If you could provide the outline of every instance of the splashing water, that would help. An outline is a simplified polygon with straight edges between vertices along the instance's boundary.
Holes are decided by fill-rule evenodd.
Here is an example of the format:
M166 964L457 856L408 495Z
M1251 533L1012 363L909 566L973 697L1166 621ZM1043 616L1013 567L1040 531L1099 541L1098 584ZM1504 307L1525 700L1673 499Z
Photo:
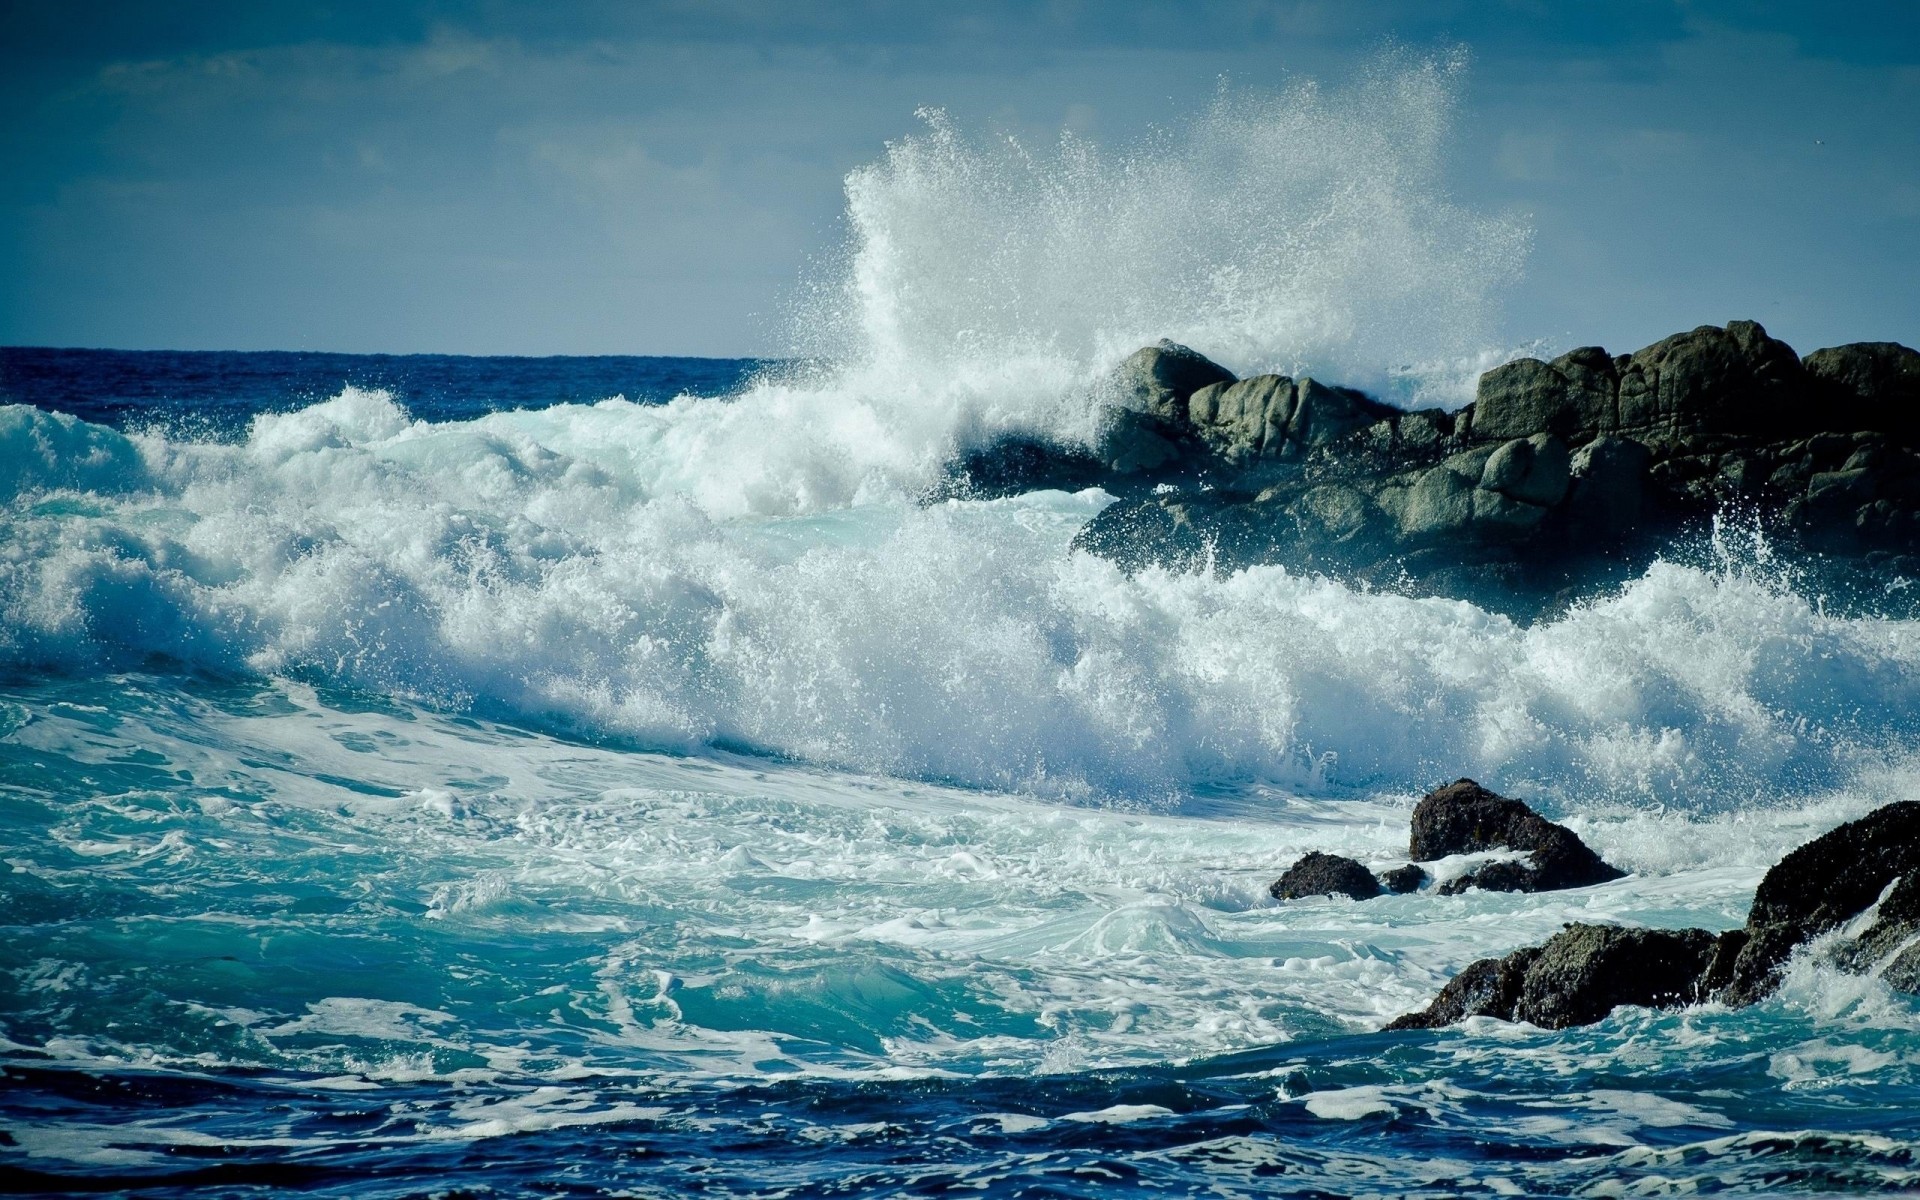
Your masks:
M938 109L921 112L928 132L892 143L884 160L851 175L847 189L852 238L842 272L803 308L810 349L888 376L934 379L981 377L983 388L1013 382L994 373L1037 374L1043 386L1057 387L1060 375L1093 371L1161 336L1192 344L1237 371L1307 372L1379 389L1401 376L1403 391L1466 381L1490 364L1500 295L1520 274L1530 235L1524 226L1464 210L1446 199L1442 157L1465 58L1422 61L1390 54L1346 88L1328 90L1305 80L1276 96L1222 91L1191 125L1112 152L1070 133L1050 150L1035 150L1010 137L969 138ZM1424 364L1434 379L1414 379L1408 364Z
M762 377L735 396L528 406L475 418L358 387L296 412L265 411L228 441L112 429L22 405L0 408L0 906L0 1188L143 1187L173 1171L236 1194L288 1186L361 1197L445 1189L895 1193L939 1187L1068 1195L1210 1187L1228 1194L1582 1194L1711 1180L1732 1191L1913 1186L1920 1059L1907 999L1801 961L1780 998L1756 1010L1626 1014L1569 1034L1479 1025L1413 1039L1371 1033L1466 963L1587 919L1731 926L1767 863L1820 829L1912 791L1920 766L1920 623L1826 610L1784 567L1733 536L1530 628L1457 602L1376 594L1283 569L1129 575L1067 546L1108 497L1099 491L920 507L913 501L955 448L1007 429L1084 434L1087 378L1142 341L1172 335L1241 369L1284 368L1436 400L1489 358L1497 298L1525 252L1525 231L1448 204L1438 179L1459 64L1390 58L1344 89L1222 96L1190 126L1115 152L1070 138L1048 154L962 134L941 116L849 179L849 253L800 314L827 366ZM1269 903L1264 884L1307 848L1394 862L1414 795L1460 773L1536 798L1634 876L1567 894Z

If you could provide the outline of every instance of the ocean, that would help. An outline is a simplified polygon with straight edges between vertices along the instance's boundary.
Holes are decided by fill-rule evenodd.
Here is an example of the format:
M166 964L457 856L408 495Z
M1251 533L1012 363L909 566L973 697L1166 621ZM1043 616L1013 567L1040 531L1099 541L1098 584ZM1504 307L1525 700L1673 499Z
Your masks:
M1499 346L1485 314L1524 256L1524 231L1448 208L1420 148L1447 83L1417 69L1370 92L1222 102L1186 134L1126 158L1074 145L1036 158L932 124L848 179L850 251L797 311L801 359L748 361L0 350L0 1190L168 1196L904 1195L1551 1196L1910 1191L1920 1185L1920 1015L1913 1000L1803 954L1774 998L1748 1009L1627 1010L1567 1032L1476 1019L1441 1032L1381 1033L1470 961L1544 940L1569 920L1736 927L1763 872L1786 851L1920 783L1920 625L1829 601L1737 523L1538 622L1271 567L1129 574L1068 544L1111 497L1101 490L925 502L951 455L1004 432L1085 435L1084 380L1152 337L1176 336L1238 370L1306 367L1404 403L1461 403L1477 369L1527 348ZM1266 885L1306 850L1404 862L1410 808L1425 791L1462 775L1533 802L1631 874L1576 892L1272 901Z

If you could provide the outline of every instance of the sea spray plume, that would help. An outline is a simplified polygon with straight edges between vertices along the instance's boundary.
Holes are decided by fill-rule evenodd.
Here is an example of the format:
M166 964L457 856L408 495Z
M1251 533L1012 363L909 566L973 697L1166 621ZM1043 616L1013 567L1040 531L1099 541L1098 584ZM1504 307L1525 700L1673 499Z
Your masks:
M1010 136L969 137L940 109L921 110L926 132L890 143L883 159L847 177L849 244L831 279L813 287L799 311L803 347L861 370L905 378L962 378L1011 363L1060 366L1082 376L1161 336L1191 344L1240 372L1270 369L1386 388L1409 363L1491 366L1501 292L1521 273L1530 233L1514 221L1473 213L1447 199L1443 157L1466 61L1461 53L1422 59L1398 50L1385 53L1344 87L1301 81L1274 95L1221 87L1212 104L1191 123L1113 150L1068 133L1052 149L1035 149Z

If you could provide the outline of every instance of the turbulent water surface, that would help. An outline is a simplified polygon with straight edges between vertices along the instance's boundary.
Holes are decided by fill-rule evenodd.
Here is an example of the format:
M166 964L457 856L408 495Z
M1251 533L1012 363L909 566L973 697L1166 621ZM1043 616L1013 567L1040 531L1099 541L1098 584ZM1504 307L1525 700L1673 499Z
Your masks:
M1913 1001L1803 955L1778 996L1750 1010L1628 1011L1568 1033L1483 1021L1432 1034L1378 1033L1469 961L1543 939L1571 919L1730 928L1782 852L1920 781L1920 626L1824 602L1752 543L1699 546L1556 618L1526 627L1460 602L1362 591L1281 568L1131 576L1067 546L1104 492L919 505L948 455L1003 430L1086 435L1085 380L1119 352L1172 333L1240 368L1306 368L1408 401L1452 402L1490 351L1494 300L1521 264L1526 231L1449 207L1437 184L1451 68L1390 62L1349 90L1223 100L1185 131L1120 153L1072 142L1043 154L967 139L941 117L849 180L851 246L801 307L810 364L115 355L6 351L0 365L0 847L0 1188L227 1194L986 1194L1471 1195L1904 1190L1920 1186L1920 1021ZM1403 862L1408 810L1424 789L1463 774L1537 802L1632 875L1573 893L1271 902L1266 883L1309 848Z

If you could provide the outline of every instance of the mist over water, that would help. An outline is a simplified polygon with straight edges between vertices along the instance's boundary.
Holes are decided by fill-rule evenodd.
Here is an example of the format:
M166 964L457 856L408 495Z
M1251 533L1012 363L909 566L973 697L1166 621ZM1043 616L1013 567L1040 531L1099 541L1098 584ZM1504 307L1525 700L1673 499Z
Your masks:
M323 1171L310 1186L363 1198L458 1183L508 1190L562 1168L592 1185L752 1193L835 1184L847 1191L1211 1186L1324 1195L1329 1178L1391 1194L1578 1190L1712 1174L1730 1188L1909 1186L1917 1177L1895 1113L1920 1097L1911 1005L1877 983L1799 963L1782 997L1756 1010L1628 1014L1576 1033L1471 1027L1412 1040L1370 1037L1466 963L1587 919L1731 927L1765 867L1811 834L1911 791L1920 774L1920 625L1858 604L1834 611L1752 537L1727 536L1531 627L1459 602L1368 591L1278 567L1134 574L1068 547L1105 492L918 504L953 452L1009 430L1086 436L1091 378L1137 345L1168 335L1244 371L1308 371L1407 403L1456 403L1498 348L1498 301L1525 258L1526 230L1450 203L1440 181L1460 62L1388 56L1347 86L1221 96L1191 123L1117 149L1071 137L1043 151L959 129L939 113L848 179L848 250L795 312L814 364L758 376L734 395L506 408L478 417L358 386L296 411L259 411L236 437L114 429L18 404L0 413L0 903L25 935L0 940L0 1064L19 1085L0 1168L163 1172L197 1156ZM1524 795L1571 823L1629 879L1550 897L1475 894L1273 905L1265 884L1309 848L1398 862L1413 797L1460 774ZM68 1079L136 1079L137 1106Z

